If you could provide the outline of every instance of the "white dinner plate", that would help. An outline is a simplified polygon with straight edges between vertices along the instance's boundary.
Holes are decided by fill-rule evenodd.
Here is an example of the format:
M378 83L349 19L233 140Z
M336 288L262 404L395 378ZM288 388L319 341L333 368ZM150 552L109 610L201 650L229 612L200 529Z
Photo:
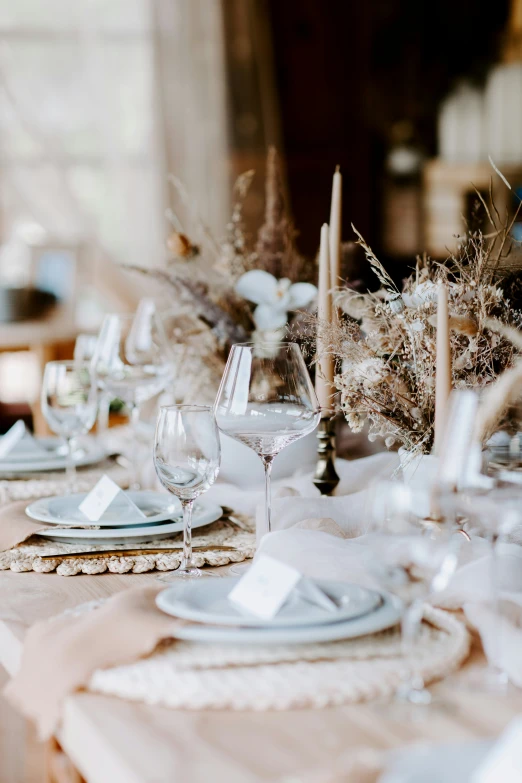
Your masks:
M62 450L63 443L57 438L39 438L37 442L46 449L47 454L27 453L26 455L13 453L0 460L0 478L6 475L20 474L58 470L65 470L66 464L66 457ZM105 448L101 446L97 439L87 437L82 440L75 453L74 462L78 468L95 464L103 460L107 454Z
M376 609L362 616L347 620L312 626L280 627L267 628L255 627L231 627L194 624L181 625L177 627L173 635L181 639L193 641L223 644L259 644L263 645L282 644L300 644L326 642L358 637L384 630L397 624L400 620L402 612L402 602L396 597L383 592L382 603ZM168 614L172 614L169 608L169 602L166 598L167 594L175 590L176 584L159 593L156 599L157 606ZM208 590L216 589L217 580L208 580ZM237 578L227 578L230 590L238 580Z
M141 516L128 505L120 492L96 524L97 526L115 528L155 524L169 520L174 521L173 517L181 517L181 506L178 499L165 493L150 491L127 491L125 493L145 515L145 519ZM80 511L79 506L86 497L87 493L42 498L29 505L26 509L26 514L33 519L51 524L64 525L86 525L91 524L86 516Z
M275 627L309 626L342 621L362 615L374 610L382 601L381 596L377 591L346 582L326 580L314 582L339 605L335 612L329 611L306 600L299 592L294 590L290 598L274 618L265 620L245 612L228 600L231 587L228 579L222 578L210 590L205 580L194 580L172 588L162 594L162 608L175 616L197 622L223 626Z
M138 526L114 528L82 529L72 527L67 529L48 528L35 534L46 538L64 543L99 544L111 544L134 545L139 543L167 538L183 530L183 522L181 518L176 521ZM209 524L219 519L222 515L222 508L215 504L201 500L194 505L192 524L193 529Z

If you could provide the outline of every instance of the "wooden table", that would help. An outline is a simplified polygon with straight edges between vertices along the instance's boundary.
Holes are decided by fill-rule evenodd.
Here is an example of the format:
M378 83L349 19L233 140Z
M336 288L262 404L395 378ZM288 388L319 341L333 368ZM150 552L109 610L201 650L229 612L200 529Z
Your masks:
M430 708L426 718L415 722L391 720L382 705L358 705L339 708L271 713L195 712L169 710L86 693L76 694L67 700L59 739L69 758L88 783L166 783L212 781L231 783L253 783L289 779L297 783L300 775L318 768L332 768L336 758L364 748L389 749L415 742L460 742L497 735L522 708L522 691L515 691L501 698L457 689L454 683L442 682L432 689L451 705L451 710L444 712ZM3 570L0 574L0 662L12 674L18 666L25 631L34 622L84 602L154 580L155 575L111 575L61 577L55 574L15 573ZM477 649L467 667L484 665L481 653Z

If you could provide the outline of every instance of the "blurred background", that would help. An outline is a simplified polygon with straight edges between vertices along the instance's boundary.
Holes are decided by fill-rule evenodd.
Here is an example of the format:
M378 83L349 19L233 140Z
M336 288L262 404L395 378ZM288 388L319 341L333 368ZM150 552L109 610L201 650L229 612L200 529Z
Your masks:
M488 154L510 181L511 193L496 175L492 183L498 209L513 210L522 185L522 1L439 0L431 4L405 0L141 0L0 0L0 432L21 416L30 423L44 361L70 356L77 334L96 331L105 312L135 308L144 284L121 269L120 264L162 266L166 261L167 209L184 213L179 194L167 182L169 172L180 178L214 236L221 237L230 216L233 182L239 173L252 168L258 172L245 204L247 225L254 232L262 221L264 205L264 167L268 144L275 144L282 156L289 205L299 232L298 247L312 259L317 251L320 224L329 218L332 172L339 163L343 174L343 240L353 240L353 222L398 281L407 274L418 252L444 259L473 211L474 186L487 196L493 172ZM374 284L355 247L347 259L344 275L354 285ZM522 239L522 224L514 223L513 239Z

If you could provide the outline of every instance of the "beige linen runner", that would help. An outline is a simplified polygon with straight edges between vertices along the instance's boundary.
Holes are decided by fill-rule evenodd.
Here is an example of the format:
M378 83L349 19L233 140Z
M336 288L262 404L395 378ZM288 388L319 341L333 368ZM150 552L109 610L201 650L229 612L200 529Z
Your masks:
M63 701L68 694L85 687L95 670L132 662L152 652L160 641L171 637L184 621L173 618L159 611L155 605L155 596L165 587L157 585L129 589L115 595L95 611L74 615L69 613L37 623L30 628L26 637L19 671L8 685L4 693L25 716L35 720L41 739L53 735L59 721Z
M0 507L0 551L4 551L9 550L26 540L32 535L42 530L49 528L49 523L34 520L27 516L25 510L28 504L28 500L20 500ZM94 526L85 525L80 527L92 527ZM67 527L65 526L52 526L55 527Z

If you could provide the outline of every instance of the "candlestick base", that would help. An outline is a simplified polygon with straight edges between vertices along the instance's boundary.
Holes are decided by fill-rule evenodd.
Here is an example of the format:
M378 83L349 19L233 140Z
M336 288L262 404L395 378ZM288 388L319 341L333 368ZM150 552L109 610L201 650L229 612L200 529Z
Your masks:
M317 430L318 450L317 448L318 458L313 484L318 488L322 495L331 495L337 486L340 480L335 468L334 462L335 452L335 438L334 417L326 415L322 417Z

